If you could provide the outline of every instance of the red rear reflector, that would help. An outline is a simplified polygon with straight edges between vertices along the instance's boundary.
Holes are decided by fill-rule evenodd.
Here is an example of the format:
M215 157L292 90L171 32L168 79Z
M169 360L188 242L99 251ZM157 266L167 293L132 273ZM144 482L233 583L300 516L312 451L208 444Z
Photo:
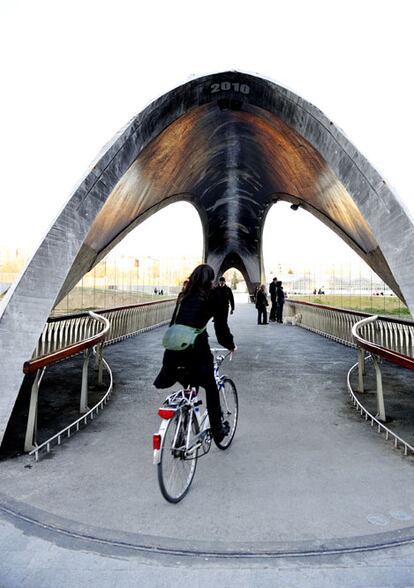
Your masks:
M153 437L153 450L160 450L161 442L161 435L157 434L154 434Z
M171 419L175 414L175 410L169 409L160 408L158 412L158 414L161 418L166 419Z

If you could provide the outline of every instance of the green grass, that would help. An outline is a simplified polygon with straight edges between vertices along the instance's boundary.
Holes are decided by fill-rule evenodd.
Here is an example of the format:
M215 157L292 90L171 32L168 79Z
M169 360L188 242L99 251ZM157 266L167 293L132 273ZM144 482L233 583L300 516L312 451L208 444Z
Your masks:
M300 300L307 302L340 308L355 310L372 314L389 315L409 317L410 313L407 307L395 296L382 296L338 295L328 295L293 295L288 298Z
M173 297L175 295L154 295L143 292L132 292L116 290L85 288L74 288L53 310L51 315L60 315L66 313L80 312L88 310L92 310L137 304L142 302L159 301Z

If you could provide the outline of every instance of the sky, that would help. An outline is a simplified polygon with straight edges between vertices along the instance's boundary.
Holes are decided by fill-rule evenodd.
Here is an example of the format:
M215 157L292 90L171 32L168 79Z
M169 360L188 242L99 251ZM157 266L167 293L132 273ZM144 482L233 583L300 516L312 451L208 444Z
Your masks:
M169 2L86 0L1 0L0 5L0 68L2 87L0 98L0 160L2 166L0 200L0 245L22 246L32 250L38 245L101 149L123 125L160 95L195 77L229 69L247 72L267 78L289 89L315 105L334 121L388 182L414 218L414 201L411 175L414 120L411 111L414 95L412 58L414 54L410 0L282 1L211 0L205 4L184 0ZM184 208L173 211L173 224L168 209L147 221L149 228L142 226L139 247L161 248L161 240L149 242L154 231L152 223L157 222L155 233L170 238L170 247L181 251L194 242L194 248L201 247L199 224L191 221L193 213ZM269 214L269 236L272 222L278 227L278 239L291 245L303 231L300 224L303 211L285 218L296 222L281 222L282 216ZM312 237L308 255L326 250L323 226ZM185 230L177 230L182 222Z

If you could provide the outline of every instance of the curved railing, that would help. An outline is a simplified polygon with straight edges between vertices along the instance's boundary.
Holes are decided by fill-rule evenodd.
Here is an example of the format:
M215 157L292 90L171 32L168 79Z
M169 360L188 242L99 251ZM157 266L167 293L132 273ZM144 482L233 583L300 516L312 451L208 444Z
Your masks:
M347 386L352 400L355 407L365 419L370 421L372 428L375 424L377 431L385 434L385 439L393 439L396 449L400 444L404 449L404 454L407 455L409 451L414 453L414 447L391 430L385 426L386 418L384 405L380 359L384 359L407 369L414 370L414 358L386 348L374 342L363 337L359 331L363 329L366 330L369 326L374 326L379 319L377 315L362 319L352 327L352 334L357 343L359 352L358 362L352 366L347 375ZM372 415L362 404L357 398L355 393L351 385L351 375L357 366L359 370L358 376L359 388L359 392L363 392L364 386L365 363L368 359L372 359L376 370L377 388L377 408L378 412L376 416ZM372 354L367 358L364 357L366 351Z
M31 396L24 450L35 455L36 461L42 448L49 452L54 441L60 444L65 435L69 438L73 432L78 430L81 423L85 424L94 417L110 398L113 386L112 373L108 364L103 358L103 346L124 339L166 323L170 320L175 304L175 299L159 301L106 309L95 312L86 312L49 318L44 328L32 358L24 364L23 371L27 374L35 374L31 392ZM84 355L80 401L81 417L40 445L36 441L38 395L41 382L47 366L82 352ZM89 352L92 347L95 352L99 386L103 384L103 366L108 371L110 380L108 389L101 400L92 408L88 408L88 376ZM99 323L104 323L105 328L99 332Z
M404 354L395 349L408 349L412 352L413 348L414 330L414 323L407 323L401 324L394 320L391 320L388 330L384 328L387 324L387 320L381 319L376 314L363 319L352 326L352 335L359 348L381 357L386 360L408 369L414 370L414 358ZM387 348L381 343L385 340L388 346ZM363 328L364 336L360 332ZM367 335L369 335L370 339L366 339ZM374 328L370 328L371 324ZM398 329L396 325L399 325Z
M302 327L352 347L358 347L351 332L354 325L364 319L368 319L374 316L367 313L294 300L286 300L285 311L288 316L300 316L298 323ZM400 319L384 316L377 316L376 324L368 323L364 325L364 330L361 334L366 340L399 354L414 357L414 322L410 320Z
M23 366L23 372L27 374L35 372L40 369L79 353L104 341L110 329L110 323L108 319L89 310L87 319L93 319L92 324L93 324L92 331L97 331L97 327L99 323L104 324L104 329L88 336L80 341L39 356L25 362Z
M286 314L299 317L297 324L302 327L334 340L353 347L356 346L352 338L352 326L363 317L370 316L363 313L300 301L294 300L286 300L285 307Z
M175 304L175 299L165 300L118 307L95 311L97 315L107 318L110 323L110 328L104 344L110 344L144 331L166 323L170 320ZM35 350L32 359L52 353L65 347L82 341L96 334L97 330L96 322L91 320L88 312L83 312L55 317L50 317L46 323Z
M111 395L113 387L113 378L111 369L105 360L101 358L109 375L110 380L108 388L101 400L94 405L90 410L87 406L87 398L88 394L87 385L88 353L84 354L84 364L82 372L81 403L81 412L85 413L78 419L39 445L35 444L35 447L28 453L35 456L37 462L39 458L39 453L43 450L50 452L53 443L56 442L59 446L64 436L69 438L74 431L79 431L81 422L86 425L89 419L92 420L107 403ZM45 357L36 359L25 363L24 368L25 373L29 373L37 369L45 368L46 366L84 351L84 352L103 343L110 328L110 324L107 318L100 316L93 312L89 311L89 315L97 321L104 324L104 329L97 334L77 344L74 344L50 354Z
M414 448L385 425L387 421L383 393L381 366L381 361L385 360L408 369L414 369L414 322L410 320L404 320L383 316L371 315L357 311L343 309L294 300L288 300L285 307L287 315L296 316L295 323L302 327L344 344L358 349L358 362L349 369L347 380L347 387L354 405L371 425L377 427L378 431L384 433L386 439L393 438L395 447L401 446L405 449L403 453L414 452ZM358 366L358 393L364 393L364 384L365 366L367 360L372 360L376 375L377 415L373 415L363 406L356 396L351 384L351 375ZM365 357L366 352L371 355Z
M107 391L98 403L97 403L85 414L57 433L41 444L36 446L29 454L35 456L37 462L39 458L39 454L42 450L46 450L47 454L50 451L53 443L55 442L60 445L64 437L70 438L73 433L79 431L81 424L87 425L89 419L93 421L95 413L97 416L100 410L102 410L110 398L113 388L113 378L112 371L107 363L103 358L103 362L106 368L110 378L110 382Z
M52 442L56 439L59 445L63 433L71 430L78 422L73 423L40 445L37 444L37 414L39 389L46 367L84 351L84 361L82 371L82 379L80 403L80 412L84 413L82 418L86 424L88 417L100 408L102 404L107 402L112 390L112 374L108 364L104 363L110 375L110 385L104 397L90 410L88 406L88 373L89 353L90 349L98 346L102 347L104 341L110 329L110 324L108 319L89 311L88 316L96 325L103 324L103 329L91 336L79 342L67 346L53 352L25 362L22 370L27 374L36 373L32 386L24 449L35 456L38 461L39 452L45 448L49 453Z

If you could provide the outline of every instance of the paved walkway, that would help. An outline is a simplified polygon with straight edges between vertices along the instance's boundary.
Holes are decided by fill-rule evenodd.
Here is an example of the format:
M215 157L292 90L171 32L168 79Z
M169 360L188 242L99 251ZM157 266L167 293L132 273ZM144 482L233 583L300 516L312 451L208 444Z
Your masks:
M117 383L113 400L93 423L37 464L26 456L0 463L0 586L79 586L87 582L92 586L166 586L219 584L223 586L321 586L414 586L414 463L382 440L355 412L346 393L346 373L356 359L355 351L296 327L281 325L256 326L253 306L239 304L231 324L239 349L234 362L224 368L237 382L240 400L240 424L233 444L227 453L213 450L200 460L191 490L182 503L173 506L163 501L157 486L151 447L152 434L158 427L157 409L165 395L151 386L162 357L160 328L107 348L106 355Z

